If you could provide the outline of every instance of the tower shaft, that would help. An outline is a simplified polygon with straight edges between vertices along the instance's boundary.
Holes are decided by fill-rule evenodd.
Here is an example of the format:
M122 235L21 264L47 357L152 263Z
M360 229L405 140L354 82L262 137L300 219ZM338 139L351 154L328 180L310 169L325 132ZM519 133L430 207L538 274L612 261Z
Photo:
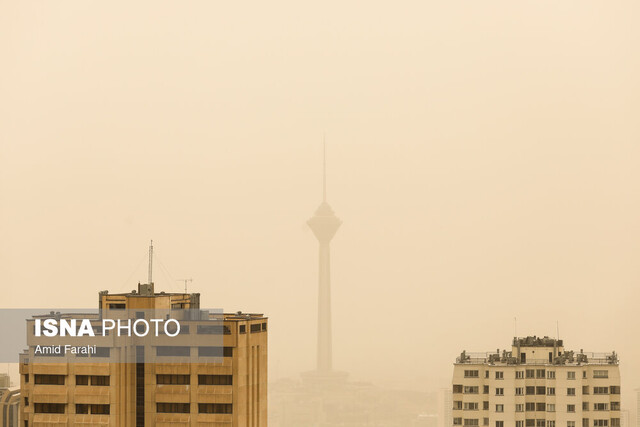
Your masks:
M317 371L332 371L332 336L331 303L330 264L330 245L329 241L321 241L319 245L319 277L318 300L318 325L317 348Z

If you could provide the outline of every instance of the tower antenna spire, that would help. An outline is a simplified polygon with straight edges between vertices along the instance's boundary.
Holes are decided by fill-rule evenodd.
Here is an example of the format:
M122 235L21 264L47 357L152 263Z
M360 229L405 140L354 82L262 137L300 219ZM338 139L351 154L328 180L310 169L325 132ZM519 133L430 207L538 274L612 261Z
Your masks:
M148 283L151 284L152 282L152 274L153 254L153 240L150 241L149 252L149 257L148 276Z
M323 134L323 202L326 202L326 136L327 135Z

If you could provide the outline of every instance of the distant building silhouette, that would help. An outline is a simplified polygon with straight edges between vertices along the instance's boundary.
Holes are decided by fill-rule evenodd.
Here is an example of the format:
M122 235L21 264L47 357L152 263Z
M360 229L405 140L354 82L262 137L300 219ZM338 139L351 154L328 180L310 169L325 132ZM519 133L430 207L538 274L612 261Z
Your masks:
M452 398L452 390L448 388L444 388L439 390L438 395L438 416L437 427L451 427L453 419L452 416L453 401Z

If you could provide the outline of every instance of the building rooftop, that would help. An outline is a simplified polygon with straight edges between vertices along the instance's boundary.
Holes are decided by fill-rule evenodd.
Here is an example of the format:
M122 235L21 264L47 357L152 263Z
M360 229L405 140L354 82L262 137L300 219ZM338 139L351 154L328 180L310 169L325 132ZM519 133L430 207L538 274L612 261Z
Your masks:
M511 351L506 350L482 353L469 353L465 350L456 359L456 364L477 364L500 365L569 365L573 366L588 365L618 365L619 361L617 352L605 353L585 352L565 351L562 340L546 337L527 336L529 337L514 337ZM532 350L527 352L531 348L548 348L548 359L545 353L540 352L536 353ZM542 353L544 358L537 357Z

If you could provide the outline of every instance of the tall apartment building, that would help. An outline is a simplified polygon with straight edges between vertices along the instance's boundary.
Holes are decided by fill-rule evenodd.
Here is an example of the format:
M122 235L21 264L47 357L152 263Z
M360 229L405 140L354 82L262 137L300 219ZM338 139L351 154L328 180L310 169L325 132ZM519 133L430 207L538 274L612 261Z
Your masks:
M562 340L547 338L528 337L524 338L514 338L511 351L477 354L462 353L455 362L453 381L453 425L471 427L479 426L502 427L621 427L620 378L617 353L603 354L565 351Z
M191 327L183 327L180 332L181 345L180 352L196 358L194 363L163 363L161 349L148 345L134 347L135 363L100 362L101 358L110 356L99 353L91 356L90 363L39 363L34 361L33 347L21 355L20 365L22 400L20 426L90 425L95 426L168 426L263 427L267 426L267 318L261 314L238 314L223 314L221 320L223 327L219 357L212 360L205 345L207 330L206 320L191 322ZM138 285L138 290L123 294L110 294L106 291L98 293L100 313L110 310L200 309L200 294L154 292L153 283ZM56 314L61 318L89 318L96 321L95 315L74 314ZM157 356L152 364L139 356L146 352ZM28 320L27 334L33 334L33 329Z

